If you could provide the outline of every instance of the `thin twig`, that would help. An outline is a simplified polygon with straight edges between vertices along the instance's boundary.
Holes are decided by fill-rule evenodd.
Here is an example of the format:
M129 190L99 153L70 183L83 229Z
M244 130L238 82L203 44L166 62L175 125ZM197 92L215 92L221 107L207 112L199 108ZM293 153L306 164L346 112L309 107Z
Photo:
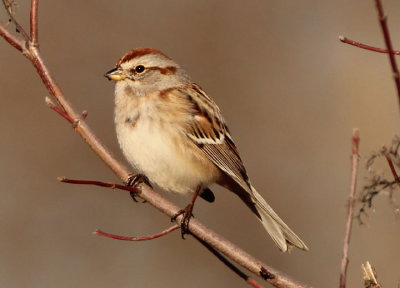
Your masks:
M25 43L24 41L19 39L9 32L4 26L0 24L0 36L5 39L8 43L21 52L24 52L25 47Z
M339 38L340 41L347 44L375 52L382 53L389 53L389 51L387 49L379 48L367 45L353 40L347 38L347 37L340 35ZM400 51L395 50L391 52L395 55L400 55Z
M392 44L391 42L389 30L387 24L387 18L384 14L383 7L381 1L382 0L375 0L379 18L379 21L381 26L385 41L386 47L389 52L389 57L393 73L393 75L398 94L399 106L400 104L400 80L398 67L394 57Z
M30 31L31 45L36 46L34 47L38 46L38 1L40 0L31 0L30 19Z
M21 34L24 39L25 39L25 43L28 44L30 40L30 38L27 34L23 28L16 20L13 15L13 12L12 5L11 1L6 0L2 0L6 11L11 21L12 22L13 22L16 28L16 31Z
M140 192L137 188L129 186L122 185L114 183L109 183L100 181L88 180L82 180L70 179L63 177L57 177L60 182L72 184L88 185L92 185L110 188L114 189L115 188L131 192L138 193Z
M396 182L399 182L399 177L395 168L392 160L390 156L390 153L388 153L388 150L386 146L384 146L381 148L381 152L385 157L388 163L390 169Z
M73 119L64 111L63 111L57 106L53 103L49 97L45 97L45 102L48 106L49 107L60 115L64 118L69 122L72 124L75 123L74 119Z
M101 236L118 240L129 241L146 241L156 239L166 235L169 233L174 231L180 228L178 225L174 225L156 234L151 235L147 236L136 237L124 236L108 233L101 230L97 229L93 234Z
M351 179L350 192L347 205L347 209L348 209L347 213L346 230L344 239L343 254L341 265L340 282L340 288L345 288L346 284L346 278L348 262L349 262L348 257L348 253L351 233L353 218L353 213L355 202L355 196L357 177L357 171L358 167L359 159L358 151L360 138L359 137L359 129L353 129L352 140L352 164Z

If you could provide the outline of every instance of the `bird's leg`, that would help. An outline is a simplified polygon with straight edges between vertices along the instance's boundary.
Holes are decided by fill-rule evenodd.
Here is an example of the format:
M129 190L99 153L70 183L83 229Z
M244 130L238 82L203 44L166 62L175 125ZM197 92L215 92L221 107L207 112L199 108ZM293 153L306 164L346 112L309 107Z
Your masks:
M125 184L128 186L133 187L137 187L139 184L144 183L151 187L152 187L150 183L148 177L143 174L131 174ZM138 202L135 196L136 196L134 191L133 193L131 190L130 195L135 202Z
M180 210L171 218L171 222L176 220L176 219L179 215L183 215L183 217L181 223L181 234L183 240L184 238L185 240L184 235L189 233L189 223L190 219L193 215L192 213L194 205L195 202L198 196L202 186L198 186L195 192L191 201L185 208Z

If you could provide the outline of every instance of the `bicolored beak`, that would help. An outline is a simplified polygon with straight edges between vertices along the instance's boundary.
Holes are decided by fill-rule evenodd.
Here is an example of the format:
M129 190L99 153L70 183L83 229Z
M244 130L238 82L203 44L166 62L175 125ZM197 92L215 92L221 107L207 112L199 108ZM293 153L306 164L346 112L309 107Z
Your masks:
M115 68L107 72L104 76L110 80L119 81L124 80L125 78L125 74L117 68Z

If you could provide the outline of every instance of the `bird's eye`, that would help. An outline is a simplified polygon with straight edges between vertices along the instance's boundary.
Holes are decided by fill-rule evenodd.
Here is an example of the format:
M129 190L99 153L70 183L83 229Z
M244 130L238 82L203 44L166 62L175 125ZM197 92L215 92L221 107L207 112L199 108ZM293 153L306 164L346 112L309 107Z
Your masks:
M142 73L145 69L146 68L142 65L139 65L135 67L135 71L138 73Z

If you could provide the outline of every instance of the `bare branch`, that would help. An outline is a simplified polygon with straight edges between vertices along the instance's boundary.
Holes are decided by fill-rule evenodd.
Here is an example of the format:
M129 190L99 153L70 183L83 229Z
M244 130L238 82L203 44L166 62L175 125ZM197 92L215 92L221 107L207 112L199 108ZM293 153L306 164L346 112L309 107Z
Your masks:
M399 177L396 170L395 169L394 165L389 153L387 152L387 148L388 147L384 146L382 148L382 153L384 154L394 178L398 183L399 181Z
M98 229L94 232L93 233L93 234L109 238L126 241L146 241L156 239L166 235L169 233L174 231L180 228L177 224L166 229L161 232L148 236L134 237L115 235L117 234L112 234L104 232Z
M56 112L64 118L69 122L72 124L75 123L75 120L73 119L63 111L57 106L53 103L49 97L45 97L45 101L46 103L49 107L50 108Z
M27 34L23 28L16 20L13 15L13 6L12 8L13 3L11 1L7 0L2 0L6 11L11 21L12 22L13 22L16 27L16 32L21 34L24 39L26 44L30 42L30 38Z
M346 284L346 280L347 268L349 260L348 259L348 253L352 226L355 201L355 196L357 177L357 171L358 167L359 159L358 151L360 138L359 137L359 130L354 128L352 138L352 166L351 179L350 192L347 205L348 210L347 213L346 231L344 240L343 253L341 265L340 282L340 288L345 288Z
M38 47L38 1L40 0L31 0L30 20L30 31L31 45L36 47L37 45Z
M389 51L387 49L379 48L367 45L350 39L341 35L340 34L339 39L340 41L347 44L375 52L382 53L389 53ZM400 51L397 51L395 50L391 52L395 55L400 55Z
M6 32L5 28L0 29L0 35L9 43L23 53L31 61L49 92L57 102L59 106L59 110L69 117L68 119L63 116L70 124L73 119L73 128L86 142L91 148L112 170L119 178L126 182L132 174L129 171L123 164L119 162L105 146L100 141L82 118L81 114L76 111L58 86L44 62L37 46L31 44L29 37L22 28L9 13L12 20L22 34L26 41L24 47ZM191 234L195 235L235 262L264 279L276 287L309 287L295 281L261 262L204 226L198 221L192 218L189 228ZM179 211L180 209L154 191L147 185L143 183L138 186L138 195L159 210L171 217ZM37 11L31 11L32 18L31 25L37 25L37 20L33 20L37 16ZM176 218L178 226L182 220L182 215ZM34 9L37 9L37 0L30 7ZM31 27L31 32L38 28ZM7 0L3 0L4 5Z
M4 26L0 24L0 36L4 38L8 43L21 52L24 52L25 42L21 40L20 40L9 32Z
M97 186L106 187L114 189L115 188L131 192L138 193L140 192L137 188L129 186L122 185L113 183L108 183L99 181L87 180L82 180L70 179L63 177L57 177L60 182L72 184L89 185L93 185Z
M387 50L389 51L389 57L393 73L393 75L398 94L399 106L400 104L400 81L399 72L396 61L395 62L394 54L390 37L389 30L387 24L387 18L384 14L383 7L381 1L382 0L375 0L379 18L380 23L384 37Z

